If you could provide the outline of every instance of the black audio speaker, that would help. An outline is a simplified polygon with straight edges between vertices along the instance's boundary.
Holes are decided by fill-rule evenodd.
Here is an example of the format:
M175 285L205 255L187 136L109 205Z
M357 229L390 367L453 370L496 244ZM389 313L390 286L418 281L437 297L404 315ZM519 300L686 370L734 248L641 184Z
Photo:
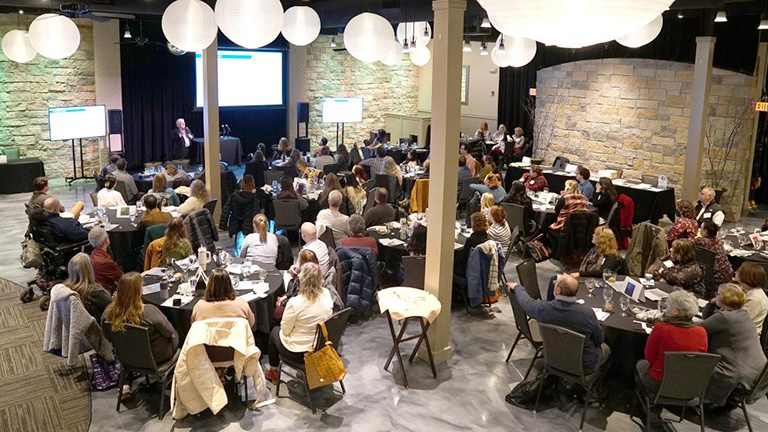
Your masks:
M309 119L309 102L297 102L297 123L308 123Z
M108 112L108 116L109 134L122 134L123 119L122 118L122 111L118 109L109 109Z

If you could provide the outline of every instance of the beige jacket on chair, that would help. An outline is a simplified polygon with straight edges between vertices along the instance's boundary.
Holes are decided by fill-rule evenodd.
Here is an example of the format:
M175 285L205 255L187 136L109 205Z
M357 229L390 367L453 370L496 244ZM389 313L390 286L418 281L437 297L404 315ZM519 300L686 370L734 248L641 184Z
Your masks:
M259 401L265 393L265 381L259 361L261 351L256 347L254 337L247 320L240 318L227 318L225 319L207 319L194 322L191 327L180 353L174 374L171 396L171 409L174 419L181 419L190 414L196 414L208 408L215 415L227 404L228 400L225 390L206 352L205 345L232 347L235 352L233 364L235 371L235 378L239 381L243 375L253 378L253 383L255 390L255 402Z

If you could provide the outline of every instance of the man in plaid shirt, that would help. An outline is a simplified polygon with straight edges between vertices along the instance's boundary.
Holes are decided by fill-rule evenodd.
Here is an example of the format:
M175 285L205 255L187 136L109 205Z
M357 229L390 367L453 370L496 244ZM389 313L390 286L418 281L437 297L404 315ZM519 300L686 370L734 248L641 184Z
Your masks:
M376 157L365 159L358 164L364 166L369 166L370 170L371 178L384 170L384 165L387 157L387 150L382 145L376 149Z

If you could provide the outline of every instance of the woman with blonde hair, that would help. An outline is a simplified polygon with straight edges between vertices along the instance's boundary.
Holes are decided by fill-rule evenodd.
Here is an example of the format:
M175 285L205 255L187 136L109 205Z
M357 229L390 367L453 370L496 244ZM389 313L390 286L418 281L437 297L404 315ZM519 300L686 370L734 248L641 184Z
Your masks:
M488 192L482 194L480 202L481 206L480 205L480 210L490 221L490 210L494 205L495 199L492 193Z
M144 270L148 270L155 267L161 267L165 265L169 265L173 259L179 260L187 257L193 253L192 246L187 237L182 218L178 217L171 220L165 231L164 236L151 242L147 248L145 258Z
M307 263L302 266L298 277L300 282L298 294L288 300L282 318L280 327L274 327L269 337L268 351L270 368L265 372L265 377L274 382L277 378L277 371L281 358L299 363L303 362L304 355L313 345L315 337L315 329L317 324L330 318L333 312L333 302L330 292L324 288L324 279L319 265L312 263Z
M768 296L764 290L768 282L768 277L763 267L758 264L747 261L742 264L737 270L735 278L735 282L739 284L746 295L746 300L743 309L747 311L753 321L758 334L761 335L764 322L768 313Z
M178 209L178 213L183 215L202 209L210 200L210 194L205 184L200 180L195 180L191 183L190 190L190 196Z
M102 314L111 301L111 297L108 291L100 286L96 281L90 258L87 254L81 252L72 257L67 266L68 277L62 284L78 294L83 305L90 315L94 317L97 321L101 319Z
M402 173L401 169L394 160L390 157L386 157L384 160L384 164L382 170L378 174L389 175L397 178L398 185L402 185L402 179L403 181Z
M253 219L253 232L245 237L242 244L239 255L241 258L248 259L262 263L275 265L278 253L278 241L276 235L268 232L269 221L264 214L257 214Z
M571 179L566 181L565 188L562 193L555 206L556 221L549 226L550 231L560 231L564 225L568 215L575 212L588 211L587 199L581 194L576 180Z
M167 182L171 182L175 180L180 179L184 181L189 180L189 176L184 170L179 170L175 164L171 161L167 161L164 165L164 171L162 174L166 177Z
M160 173L155 175L152 182L152 187L143 198L150 195L154 195L157 199L161 207L174 206L179 206L180 202L179 197L173 189L167 186L166 176Z

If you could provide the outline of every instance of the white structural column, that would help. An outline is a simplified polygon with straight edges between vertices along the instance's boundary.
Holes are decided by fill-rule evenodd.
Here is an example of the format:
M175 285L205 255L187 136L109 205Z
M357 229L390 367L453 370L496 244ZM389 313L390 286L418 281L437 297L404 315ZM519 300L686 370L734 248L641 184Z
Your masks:
M203 109L204 131L205 140L204 145L205 177L206 184L210 192L212 198L218 198L221 202L221 183L220 148L220 137L219 132L220 128L218 90L218 51L216 38L210 46L202 52L203 70ZM220 215L223 202L216 206L214 220L218 220Z
M704 152L705 130L707 122L707 112L709 100L714 49L716 38L708 36L695 38L697 45L694 70L693 83L691 91L691 107L689 121L683 184L682 198L694 202L698 199L701 178L702 160Z
M446 362L451 356L450 336L453 265L458 173L458 142L460 131L460 100L464 13L466 6L466 0L433 0L434 19L432 71L432 99L430 183L427 248L425 276L425 289L439 298L442 305L442 312L430 329L430 341L436 363ZM423 360L426 355L423 344L420 356Z

